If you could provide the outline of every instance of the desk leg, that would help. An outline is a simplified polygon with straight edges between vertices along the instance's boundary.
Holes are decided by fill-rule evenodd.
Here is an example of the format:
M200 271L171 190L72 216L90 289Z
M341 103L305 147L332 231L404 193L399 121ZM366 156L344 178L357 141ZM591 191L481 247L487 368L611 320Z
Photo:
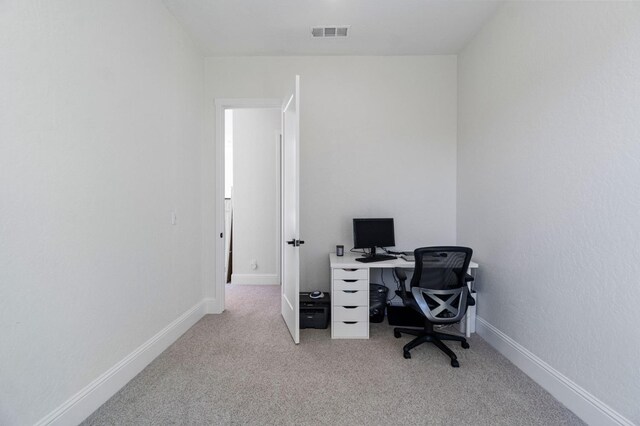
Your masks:
M476 317L478 302L478 293L473 291L472 295L476 302L477 303L473 306L468 307L467 312L465 318L465 333L466 337L470 337L471 333L475 333L476 321Z
M467 312L463 320L465 324L460 323L460 331L463 331L462 328L464 328L464 334L467 338L471 338L471 333L474 332L475 334L475 320L477 304L478 303L477 296L477 292L473 293L473 285L474 281L467 283L469 290L473 295L476 301L476 305L471 307L467 307ZM468 268L467 272L475 278L475 269Z
M467 338L471 337L471 333L475 333L475 322L477 303L478 303L477 292L473 292L472 295L476 301L476 305L472 306L468 306L465 316L459 324L459 331L464 333Z
M467 312L466 316L465 314L465 334L466 338L470 338L471 336L471 317L470 312Z

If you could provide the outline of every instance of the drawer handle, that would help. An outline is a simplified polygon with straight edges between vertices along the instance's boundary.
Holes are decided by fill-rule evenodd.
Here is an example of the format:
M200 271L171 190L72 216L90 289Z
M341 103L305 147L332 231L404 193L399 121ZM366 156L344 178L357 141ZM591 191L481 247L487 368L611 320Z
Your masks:
M352 283L358 281L357 279L344 279L343 281L345 282Z
M343 292L348 293L356 293L359 291L357 290L343 290Z
M343 306L344 309L353 309L357 308L357 306Z
M351 272L356 271L359 269L353 268L343 268L344 271L348 271Z
M343 321L344 324L353 325L351 324L355 324L358 322L356 321Z

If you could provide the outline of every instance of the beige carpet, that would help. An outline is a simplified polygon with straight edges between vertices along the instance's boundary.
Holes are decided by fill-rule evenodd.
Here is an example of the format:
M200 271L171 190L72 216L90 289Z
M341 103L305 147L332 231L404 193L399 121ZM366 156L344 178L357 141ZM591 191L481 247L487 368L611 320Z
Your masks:
M294 345L280 315L279 286L228 286L227 311L220 315L207 315L84 422L88 425L181 425L185 424L282 425L500 425L532 425L583 424L580 420L475 334L469 341L471 348L464 351L458 344L448 343L458 355L461 368L451 368L447 357L430 344L412 350L412 359L404 360L401 348L412 336L394 339L391 327L386 324L371 324L371 340L330 340L330 330L301 330L301 345Z

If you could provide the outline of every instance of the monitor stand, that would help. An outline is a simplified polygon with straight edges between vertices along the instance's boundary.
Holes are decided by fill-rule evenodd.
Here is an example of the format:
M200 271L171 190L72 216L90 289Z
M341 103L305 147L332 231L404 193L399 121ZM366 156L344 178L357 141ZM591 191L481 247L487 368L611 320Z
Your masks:
M390 255L376 254L376 248L372 247L369 254L364 257L354 259L357 260L355 261L366 263L384 261L396 259L396 257Z

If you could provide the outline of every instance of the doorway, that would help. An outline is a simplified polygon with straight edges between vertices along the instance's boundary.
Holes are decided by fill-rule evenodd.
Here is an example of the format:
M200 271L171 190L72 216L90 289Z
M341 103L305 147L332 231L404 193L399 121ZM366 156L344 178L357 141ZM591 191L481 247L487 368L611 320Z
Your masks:
M279 142L281 119L279 110L270 108L225 109L225 275L227 284L238 285L280 285L279 257L280 199Z
M282 100L244 100L216 100L217 146L218 205L216 209L218 229L222 230L216 249L217 280L216 291L216 298L224 311L226 292L234 286L257 285L279 285L281 278L281 208L280 193L281 179L280 156L281 110Z

